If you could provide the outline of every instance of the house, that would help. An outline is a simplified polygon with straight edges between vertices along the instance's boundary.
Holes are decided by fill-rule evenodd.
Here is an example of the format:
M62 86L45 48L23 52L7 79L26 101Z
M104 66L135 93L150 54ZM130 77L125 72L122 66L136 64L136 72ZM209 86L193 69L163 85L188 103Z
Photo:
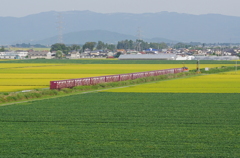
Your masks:
M89 53L91 57L99 57L97 58L101 57L99 58L106 57L107 57L108 51L106 50L94 50Z
M51 52L35 52L33 51L28 53L28 58L31 59L50 59L54 58L54 55L53 57Z
M108 52L107 55L108 59L109 58L114 56L114 53L112 52Z
M117 49L116 52L121 52L121 54L126 54L126 50L124 49Z
M100 50L94 50L90 52L90 55L93 56L99 56L100 54Z
M154 49L150 48L145 50L146 54L158 54L159 52L159 50L158 49Z
M222 51L217 50L216 52L215 50L215 54L220 56L221 54L222 56Z
M77 51L74 51L70 52L69 60L70 59L79 59L80 57L80 53Z

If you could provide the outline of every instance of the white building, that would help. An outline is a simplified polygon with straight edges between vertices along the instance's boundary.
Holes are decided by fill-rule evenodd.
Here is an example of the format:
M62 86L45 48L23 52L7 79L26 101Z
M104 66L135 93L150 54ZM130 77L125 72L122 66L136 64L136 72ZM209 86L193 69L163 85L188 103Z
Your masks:
M191 56L185 55L186 56L179 55L178 54L176 60L192 60L196 57L193 56Z
M29 52L0 52L0 59L25 59L27 57L28 53Z
M176 60L177 57L176 54L161 53L159 54L140 54L124 55L120 55L118 59L121 60Z

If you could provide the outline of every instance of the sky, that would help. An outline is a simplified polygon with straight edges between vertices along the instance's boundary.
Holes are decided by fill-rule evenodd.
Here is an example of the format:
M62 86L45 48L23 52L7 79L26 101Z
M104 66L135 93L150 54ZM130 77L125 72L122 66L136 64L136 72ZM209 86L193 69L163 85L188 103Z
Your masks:
M0 17L5 17L9 16L14 17L21 17L42 12L53 11L67 11L78 10L80 11L87 10L99 13L115 13L119 12L123 13L153 13L165 11L172 12L192 14L198 15L203 14L210 14L210 13L226 15L236 16L240 17L240 0L1 0Z

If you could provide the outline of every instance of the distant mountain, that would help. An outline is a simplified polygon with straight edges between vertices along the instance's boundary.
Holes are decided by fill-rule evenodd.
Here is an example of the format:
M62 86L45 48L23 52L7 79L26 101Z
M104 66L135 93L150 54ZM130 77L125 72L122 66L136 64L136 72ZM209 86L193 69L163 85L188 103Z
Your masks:
M119 13L105 14L88 11L69 11L60 13L52 11L27 16L19 18L9 17L0 17L0 44L9 44L20 43L26 41L36 41L53 37L58 35L57 22L62 24L63 27L64 41L67 41L68 36L71 37L71 33L76 32L82 32L82 38L87 40L83 42L95 40L89 38L91 35L83 33L82 31L91 30L104 30L125 35L136 36L138 28L140 28L142 33L142 38L155 39L161 38L185 42L204 42L208 43L210 42L214 43L221 42L240 42L240 17L228 16L216 14L196 15L174 13L174 12L147 13L141 14ZM63 16L62 20L57 20L59 15ZM114 43L109 36L110 43ZM103 40L105 37L101 36ZM71 42L75 42L75 40Z
M128 39L126 40L132 40L134 41L138 38L135 36L122 34L114 32L102 30L86 30L88 31L83 31L68 33L63 35L64 43L67 44L83 44L86 42L95 42L102 41L106 43L118 44L116 42ZM54 37L43 39L44 40L31 41L32 45L33 44L37 44L40 43L46 45L51 45L58 42L58 36L52 36ZM142 40L149 42L161 42L172 43L176 43L176 41L174 41L162 38L157 38L149 39L145 38ZM29 43L30 41L26 41L24 42Z

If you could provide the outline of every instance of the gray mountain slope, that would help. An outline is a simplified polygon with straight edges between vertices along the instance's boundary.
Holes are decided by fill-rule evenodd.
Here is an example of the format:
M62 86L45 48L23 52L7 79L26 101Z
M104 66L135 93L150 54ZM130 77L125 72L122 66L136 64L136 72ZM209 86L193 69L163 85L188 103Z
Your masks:
M139 26L142 32L142 37L147 38L162 38L186 42L239 42L240 40L240 17L228 16L216 14L196 15L174 13L174 12L147 13L141 14L119 13L107 14L97 13L89 11L70 11L66 12L62 12L63 32L65 34L75 32L90 30L104 30L121 34L136 36ZM35 40L33 41L49 38L58 35L57 24L57 19L58 13L53 11L26 16L21 18L7 17L0 17L0 23L1 27L0 32L0 44L4 44L24 41Z

